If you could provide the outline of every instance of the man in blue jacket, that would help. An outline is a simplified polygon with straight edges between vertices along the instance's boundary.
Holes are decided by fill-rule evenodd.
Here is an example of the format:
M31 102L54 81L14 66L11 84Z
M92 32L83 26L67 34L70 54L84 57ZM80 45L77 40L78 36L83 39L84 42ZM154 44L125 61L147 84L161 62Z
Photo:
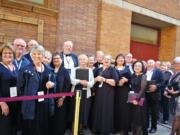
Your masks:
M162 73L159 69L155 68L155 61L151 59L147 61L147 70L146 74L147 78L147 87L146 91L147 107L147 121L149 126L149 116L151 116L151 127L149 131L149 133L155 133L157 130L157 125L158 109L158 101L159 95L158 93L162 86L163 82L163 77Z

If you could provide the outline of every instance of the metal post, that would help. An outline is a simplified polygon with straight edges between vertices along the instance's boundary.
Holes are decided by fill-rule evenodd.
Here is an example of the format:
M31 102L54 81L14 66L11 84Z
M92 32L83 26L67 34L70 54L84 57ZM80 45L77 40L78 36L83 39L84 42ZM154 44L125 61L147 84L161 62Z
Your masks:
M76 98L75 107L75 113L74 117L75 115L74 120L74 126L73 135L78 135L79 123L79 115L80 107L80 103L81 97L79 89L77 92L76 90L76 95L75 100Z

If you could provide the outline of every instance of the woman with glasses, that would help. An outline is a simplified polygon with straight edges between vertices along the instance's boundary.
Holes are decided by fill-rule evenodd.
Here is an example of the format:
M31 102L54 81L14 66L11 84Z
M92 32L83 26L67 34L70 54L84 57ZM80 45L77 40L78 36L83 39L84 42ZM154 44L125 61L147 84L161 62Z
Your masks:
M49 126L50 126L49 135L63 135L65 133L67 118L67 102L66 97L58 97L60 98L55 98L55 112L54 114L51 118ZM54 71L54 75L51 77L54 77L56 83L55 92L55 93L59 93L68 92L70 91L70 77L67 69L65 69L62 65L62 60L60 55L61 54L57 52L53 54L52 57L51 67L52 67Z
M13 47L10 45L5 45L1 47L0 52L1 61L0 64L0 98L3 97L14 97L18 94L16 85L17 79L17 71L12 63L14 58L15 52L14 54ZM15 135L16 131L15 129L16 123L16 103L12 102L0 102L0 134L5 135Z
M143 74L145 69L143 63L140 61L135 61L132 66L134 73L131 78L131 92L130 90L128 100L130 109L129 116L130 120L130 124L132 131L133 135L147 135L146 126L146 115L145 102L144 104L145 98L145 91L147 82L146 80L146 76ZM130 95L134 95L134 98L132 99L130 99Z
M106 135L108 135L113 132L114 106L114 88L116 84L118 81L118 75L114 67L111 66L111 61L112 59L110 55L105 55L102 62L103 62L103 66L97 70L95 72L95 88L94 88L96 92L95 97L94 105L93 106L93 111L92 126L92 131L97 134Z

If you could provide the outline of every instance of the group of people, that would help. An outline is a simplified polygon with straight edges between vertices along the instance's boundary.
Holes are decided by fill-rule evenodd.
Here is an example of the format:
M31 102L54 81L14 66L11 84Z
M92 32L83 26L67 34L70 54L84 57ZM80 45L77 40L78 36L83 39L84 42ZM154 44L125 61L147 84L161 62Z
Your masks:
M171 134L172 135L178 130L180 118L180 100L179 96L180 68L180 57L175 57L172 70L170 62L161 62L150 59L147 61L135 60L130 52L126 55L118 54L113 62L111 55L106 55L101 51L97 51L95 55L88 56L85 54L81 54L77 57L73 52L73 41L65 41L61 52L58 51L52 54L35 40L30 40L27 44L24 40L19 38L14 40L13 44L6 44L1 47L0 52L0 97L32 96L39 95L43 95L55 93L72 92L81 91L81 96L79 120L79 134L84 134L83 129L87 128L91 130L92 134L103 135L109 135L112 133L119 133L123 135L128 135L129 131L136 135L148 135L148 133L155 133L157 129L158 114L161 107L163 114L163 123L167 124L169 117L169 106L171 97L175 98L177 103L175 113L175 117ZM0 132L4 135L64 135L68 128L73 133L75 102L74 96L70 97L62 96L63 97L45 99L41 98L36 100L25 100L18 102L0 102ZM151 116L151 123L149 118Z

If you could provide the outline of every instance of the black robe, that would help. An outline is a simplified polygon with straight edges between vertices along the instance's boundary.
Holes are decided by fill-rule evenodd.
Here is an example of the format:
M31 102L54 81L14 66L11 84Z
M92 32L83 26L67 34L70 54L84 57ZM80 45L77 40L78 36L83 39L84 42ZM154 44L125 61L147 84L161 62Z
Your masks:
M129 114L130 123L129 121L131 127L134 134L138 134L139 135L146 130L147 126L146 107L146 100L144 100L144 104L143 106L135 105L131 104L133 103L129 103L129 107L130 107L129 112L130 116ZM146 76L142 74L137 76L138 75L133 74L131 78L131 91L133 91L138 94L138 98L137 101L141 100L139 99L141 98L145 98L145 89L147 84L146 80Z
M16 116L17 114L17 107L15 102L9 102L7 104L9 108L9 112L8 116L6 116L2 115L2 111L0 106L0 134L5 135L15 135L17 122ZM10 87L16 87L17 77L17 72L15 71L11 71L4 66L4 65L0 63L0 97L10 97Z
M67 121L67 101L65 97L62 107L58 107L57 102L58 98L56 98L55 101L55 112L54 117L53 115L50 119L50 122L49 127L50 125L49 135L63 135L65 132ZM70 79L68 71L63 67L60 67L57 73L55 73L56 83L56 89L55 93L59 93L68 92L70 91Z
M95 99L93 107L93 111L92 126L92 131L99 134L108 134L108 135L113 132L113 128L114 110L114 87L104 82L102 86L103 87L98 87L100 83L96 83L95 86L96 96L95 94ZM96 71L95 76L96 78L99 74L107 79L114 79L117 83L118 79L118 76L116 70L114 69L116 68L110 67L103 71L103 68L100 68Z
M128 128L128 102L127 104L128 97L128 93L130 90L130 85L131 73L129 69L130 68L125 67L124 69L120 70L116 69L117 72L119 77L119 80L123 77L127 78L128 80L129 81L122 86L117 85L115 88L115 95L114 118L114 128L116 132L118 132L122 131L127 132Z

